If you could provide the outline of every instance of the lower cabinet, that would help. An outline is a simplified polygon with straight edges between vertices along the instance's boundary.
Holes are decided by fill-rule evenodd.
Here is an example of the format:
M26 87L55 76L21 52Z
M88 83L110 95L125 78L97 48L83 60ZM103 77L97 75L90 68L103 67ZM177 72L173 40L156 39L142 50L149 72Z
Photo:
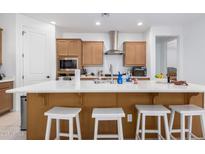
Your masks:
M6 90L14 88L13 87L13 82L3 82L5 83L0 83L0 114L2 114L6 112L10 112L8 111L12 110L13 106L13 94L10 94L6 93Z

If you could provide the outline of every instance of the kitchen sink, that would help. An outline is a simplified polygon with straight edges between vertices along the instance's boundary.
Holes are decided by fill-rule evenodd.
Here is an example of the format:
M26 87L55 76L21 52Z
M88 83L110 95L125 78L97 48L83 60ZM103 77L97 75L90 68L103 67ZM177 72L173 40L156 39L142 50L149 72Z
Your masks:
M95 82L93 83L98 84L103 84L110 83L110 84L114 82L111 80L103 80L97 79L93 81Z

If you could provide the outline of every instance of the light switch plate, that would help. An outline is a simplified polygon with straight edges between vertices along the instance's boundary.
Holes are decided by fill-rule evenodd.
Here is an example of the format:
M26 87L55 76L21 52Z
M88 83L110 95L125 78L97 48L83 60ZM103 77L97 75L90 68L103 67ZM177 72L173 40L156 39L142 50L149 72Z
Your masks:
M132 114L128 114L127 116L127 120L128 122L132 122Z

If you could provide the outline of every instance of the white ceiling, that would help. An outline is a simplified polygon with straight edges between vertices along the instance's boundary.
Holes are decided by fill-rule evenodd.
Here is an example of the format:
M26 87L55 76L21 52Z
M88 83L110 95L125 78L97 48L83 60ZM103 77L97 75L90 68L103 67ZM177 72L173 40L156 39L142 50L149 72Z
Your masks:
M109 17L104 17L99 13L49 13L51 14L45 13L35 14L31 13L33 14L24 14L29 16L45 22L49 22L54 21L56 22L56 26L65 32L107 32L111 30L118 30L121 32L142 32L146 31L149 27L154 26L179 26L193 22L199 18L203 16L205 16L205 14L166 14L160 13L156 14L148 13L149 14L141 13L111 13ZM140 27L136 25L139 21L143 21L144 25ZM94 22L99 21L101 22L101 26L96 26Z

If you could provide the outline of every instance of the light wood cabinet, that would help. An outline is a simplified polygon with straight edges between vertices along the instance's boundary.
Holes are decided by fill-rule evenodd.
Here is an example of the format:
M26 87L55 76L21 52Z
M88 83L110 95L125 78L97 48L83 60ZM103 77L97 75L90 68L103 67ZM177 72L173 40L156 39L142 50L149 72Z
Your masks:
M6 90L14 88L13 87L13 82L6 82L4 83L0 83L0 114L7 112L11 110L12 110L13 106L13 96L12 94L8 94L7 95Z
M125 54L124 57L124 65L127 66L146 66L146 42L124 42L123 46Z
M67 41L65 40L57 40L57 46L56 44L57 50L57 55L60 56L67 56L68 54L68 48Z
M80 39L72 39L74 40L68 39L57 39L56 43L57 51L57 55L60 56L80 56L81 54L82 44Z
M2 33L3 29L1 27L0 29L0 64L2 64Z
M83 42L82 59L82 65L85 66L102 65L103 65L103 55L104 43L101 41L85 41Z

